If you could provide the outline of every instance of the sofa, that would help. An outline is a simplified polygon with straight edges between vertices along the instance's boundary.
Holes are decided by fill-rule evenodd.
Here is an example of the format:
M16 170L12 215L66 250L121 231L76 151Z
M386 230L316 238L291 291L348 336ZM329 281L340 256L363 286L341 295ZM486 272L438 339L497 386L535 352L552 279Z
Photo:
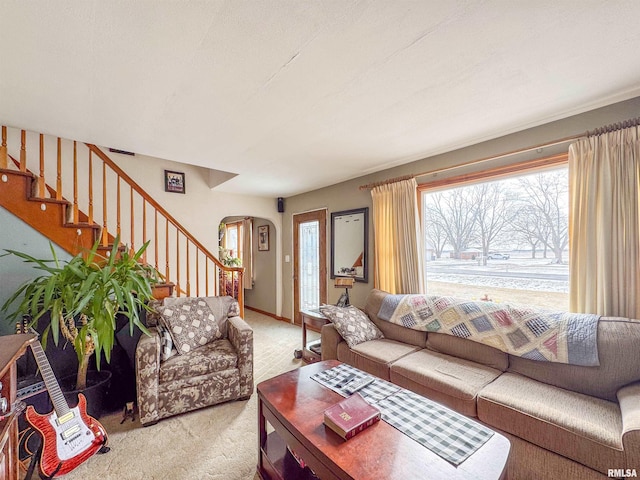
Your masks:
M385 337L364 341L350 348L331 322L321 330L322 360L336 359L434 400L483 423L508 437L512 445L507 478L514 480L623 478L640 475L640 321L626 318L601 317L597 324L597 348L600 365L589 367L531 360L509 354L487 345L450 335L415 330L381 320L377 315L388 293L374 289L367 297L363 310Z
M151 311L147 315L147 326L151 335L141 335L136 350L136 380L138 407L142 425L147 426L157 423L160 419L227 401L248 399L253 391L253 330L241 317L238 302L230 296L217 297L168 297L150 304Z

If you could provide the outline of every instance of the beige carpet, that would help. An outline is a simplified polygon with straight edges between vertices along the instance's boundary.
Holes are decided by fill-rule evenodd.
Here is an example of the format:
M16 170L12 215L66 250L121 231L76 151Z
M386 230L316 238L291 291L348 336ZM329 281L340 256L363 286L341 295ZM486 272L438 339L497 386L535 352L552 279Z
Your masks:
M121 415L117 414L104 417L100 420L109 434L110 453L94 456L63 479L68 480L108 479L191 480L228 480L257 478L256 473L258 443L257 434L257 397L255 392L248 401L226 403L163 420L153 426L142 428L138 420L120 425ZM254 374L255 384L279 374L301 366L301 361L293 358L293 351L301 345L301 329L297 327L248 310L245 318L254 330Z

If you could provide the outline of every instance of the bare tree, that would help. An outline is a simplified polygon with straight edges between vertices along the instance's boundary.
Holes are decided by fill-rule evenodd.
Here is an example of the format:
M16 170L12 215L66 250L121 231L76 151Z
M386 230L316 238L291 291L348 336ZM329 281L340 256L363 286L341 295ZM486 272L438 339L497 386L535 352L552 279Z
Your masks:
M447 243L447 234L439 216L432 206L428 205L428 200L427 202L428 195L425 195L425 217L425 224L424 229L426 242L432 247L437 258L441 258L444 249Z
M531 258L535 259L538 247L544 243L542 238L545 238L543 232L539 229L542 223L535 208L529 205L525 204L517 208L511 227L511 229L515 236L528 244L531 248Z
M503 187L494 182L475 185L471 188L470 193L475 210L475 220L477 236L482 248L483 256L483 264L486 265L487 261L487 256L492 245L508 228L511 224L514 214L512 210L508 208L508 201Z
M534 211L539 223L538 228L541 242L553 252L555 258L554 263L563 263L563 252L568 244L568 192L567 171L558 171L541 173L519 179L519 184L524 194L523 198Z
M439 225L445 232L447 241L453 248L453 258L460 258L460 253L467 248L475 233L475 221L476 209L472 201L471 196L467 194L464 188L457 188L442 192L438 192L427 196L425 200L425 206L434 222Z

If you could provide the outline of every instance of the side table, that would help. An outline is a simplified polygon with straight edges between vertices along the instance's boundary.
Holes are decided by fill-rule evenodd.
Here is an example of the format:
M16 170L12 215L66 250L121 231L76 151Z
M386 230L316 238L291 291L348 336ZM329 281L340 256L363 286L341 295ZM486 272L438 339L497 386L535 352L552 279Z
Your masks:
M316 362L321 360L321 355L315 352L310 349L311 345L307 343L307 329L316 332L321 332L321 328L330 321L318 310L301 310L302 322L302 357L305 362L310 363Z

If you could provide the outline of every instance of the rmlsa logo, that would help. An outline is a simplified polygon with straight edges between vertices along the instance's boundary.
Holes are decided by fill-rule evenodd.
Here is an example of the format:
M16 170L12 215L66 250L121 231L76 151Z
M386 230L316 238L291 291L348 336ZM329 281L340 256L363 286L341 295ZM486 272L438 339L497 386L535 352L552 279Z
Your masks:
M608 477L619 478L637 478L637 474L636 469L608 469Z

